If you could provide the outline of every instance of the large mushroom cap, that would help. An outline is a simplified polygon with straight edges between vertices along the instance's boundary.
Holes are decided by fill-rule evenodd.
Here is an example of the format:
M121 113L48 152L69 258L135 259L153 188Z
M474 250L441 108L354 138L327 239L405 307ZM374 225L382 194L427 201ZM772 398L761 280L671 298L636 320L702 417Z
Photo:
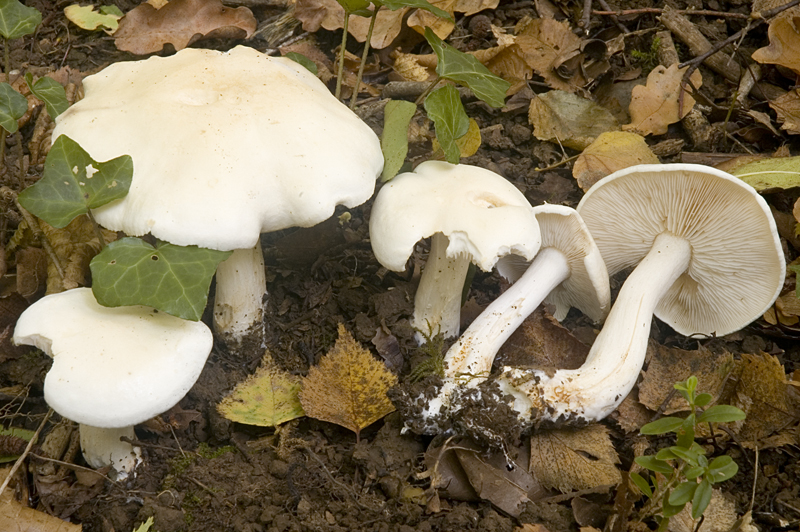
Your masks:
M785 264L777 230L766 202L748 185L725 172L701 165L683 164L634 166L614 173L597 182L585 195L577 209L588 227L611 274L635 265L649 252L656 236L665 232L686 239L692 248L689 266L658 304L655 315L683 335L724 335L740 329L764 313L780 293L785 275Z
M539 249L540 237L537 223L530 204L520 191L500 175L482 168L461 164L455 165L438 161L428 161L421 164L412 172L400 174L380 190L373 205L370 218L370 234L373 250L379 262L389 269L402 271L417 242L438 232L449 238L448 258L464 253L470 255L473 262L485 271L490 271L500 257L512 253L531 259Z
M77 422L99 428L123 427L143 422L171 408L186 394L198 378L212 347L212 335L206 324L184 320L145 306L106 308L97 303L90 288L80 288L44 297L24 311L17 322L13 339L16 344L34 345L52 357L53 364L44 381L45 400L58 414Z
M141 61L116 63L83 81L86 97L58 117L53 139L64 133L79 143L94 159L103 161L125 154L132 156L135 176L128 196L94 211L95 218L105 227L136 236L148 233L177 245L196 245L223 250L253 248L260 233L296 226L312 226L330 217L336 205L357 206L371 196L383 163L379 141L371 129L330 93L323 83L303 67L288 59L271 57L243 45L226 52L187 48L170 57L154 57Z

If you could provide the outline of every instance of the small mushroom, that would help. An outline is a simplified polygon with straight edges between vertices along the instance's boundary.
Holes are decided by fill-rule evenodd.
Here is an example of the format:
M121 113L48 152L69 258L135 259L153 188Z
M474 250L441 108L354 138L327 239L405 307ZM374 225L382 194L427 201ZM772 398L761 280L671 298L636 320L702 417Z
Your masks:
M120 440L120 436L135 439L133 426L168 410L186 394L198 378L212 347L212 333L204 323L184 320L145 306L105 307L98 305L90 288L78 288L44 297L26 309L18 319L13 336L14 343L36 346L54 359L44 382L44 399L59 414L80 424L82 450L87 463L96 468L112 465L118 474L118 479L126 478L141 461L140 449Z
M521 192L505 179L489 170L462 164L457 165L436 161L428 161L419 165L414 172L400 174L380 190L373 205L370 218L370 235L373 251L381 264L393 271L403 271L416 243L431 236L431 248L415 297L415 307L412 325L419 331L441 332L446 337L458 336L462 293L470 262L489 272L501 256L515 253L530 261L539 249L540 234L532 208ZM423 344L424 334L417 333L418 342Z
M614 410L634 386L643 365L653 314L681 334L689 336L722 336L738 330L763 314L777 298L783 286L785 263L777 229L766 203L751 186L724 172L700 165L671 164L663 165L641 165L621 170L595 183L577 207L612 274L636 265L623 285L601 331L580 369L556 371L551 377L541 371L507 367L498 382L503 393L514 396L513 407L526 426L543 421L562 423L582 423L602 419Z
M99 161L127 154L133 158L134 176L128 196L92 211L102 226L136 237L147 233L176 245L193 245L235 253L218 267L214 317L215 328L227 343L238 343L255 326L262 323L262 301L266 291L266 278L259 234L296 226L308 228L330 217L339 203L353 208L370 198L383 163L379 140L370 128L332 95L325 85L306 69L290 59L270 57L249 47L239 46L227 52L187 48L171 56L116 63L83 80L86 97L58 117L53 136L68 135Z
M436 397L428 400L427 408L420 414L424 421L413 428L435 434L443 424L435 420L436 416L450 414L451 398L457 410L457 399L451 396L465 389L474 388L487 379L496 354L511 335L543 300L554 303L562 320L571 307L577 307L597 323L604 318L610 306L610 291L608 273L595 243L577 212L569 207L557 205L541 205L533 208L541 233L542 242L540 250L532 262L507 290L491 303L472 323L447 352L444 360L446 368L442 386Z

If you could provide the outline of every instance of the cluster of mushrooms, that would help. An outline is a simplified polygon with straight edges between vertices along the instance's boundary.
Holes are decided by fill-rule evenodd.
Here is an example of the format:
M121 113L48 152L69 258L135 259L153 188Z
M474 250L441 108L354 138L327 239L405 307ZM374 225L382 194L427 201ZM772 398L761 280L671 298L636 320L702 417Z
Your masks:
M583 423L609 415L633 387L643 363L653 314L684 335L725 335L758 318L778 298L786 269L775 225L765 201L749 186L721 171L697 165L656 165L632 167L602 179L585 195L577 210L557 205L533 206L503 177L481 168L431 161L396 177L377 194L370 218L370 238L376 258L390 270L403 270L418 241L431 236L431 250L417 290L413 326L457 338L462 289L471 262L487 272L495 267L514 284L486 308L446 353L446 375L440 387L408 400L402 409L412 430L428 434L457 429L493 442L504 438L488 423L475 423L471 412L501 409L525 430L542 422ZM84 80L85 98L58 117L52 139L66 134L101 162L127 153L134 161L134 179L127 197L92 211L101 226L133 236L148 234L176 245L192 245L234 252L217 270L214 328L224 341L233 346L262 325L267 285L259 234L296 226L310 227L330 217L337 205L358 206L371 197L384 161L377 136L312 74L289 59L275 58L242 46L223 52L187 48L170 57L115 64ZM141 452L132 444L133 426L173 407L195 383L212 348L212 332L201 322L190 322L144 307L102 308L87 287L44 297L21 315L13 341L37 346L55 359L44 383L45 400L61 415L80 423L83 454L92 467L112 466L122 479L141 461ZM543 300L553 303L559 320L574 306L604 326L582 368L548 374L539 368L507 368L490 380L493 359L506 339ZM633 266L633 270L611 308L608 275Z

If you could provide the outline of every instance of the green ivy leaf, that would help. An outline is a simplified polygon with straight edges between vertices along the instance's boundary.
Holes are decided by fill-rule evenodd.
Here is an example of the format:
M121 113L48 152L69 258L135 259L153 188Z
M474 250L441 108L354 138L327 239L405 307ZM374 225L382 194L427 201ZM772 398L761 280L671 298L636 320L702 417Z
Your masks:
M42 178L35 184L24 190L19 196L19 200L23 207L56 228L62 228L77 216L125 196L128 192L131 183L133 171L132 159L128 156L122 156L103 163L95 162L75 141L62 134L55 141L46 159ZM87 172L90 167L93 172Z
M696 490L699 484L695 482L688 481L680 484L670 493L668 500L671 505L678 506L682 506L689 502L693 497Z
M712 490L711 483L704 479L698 486L692 499L692 509L691 514L693 519L698 519L704 512L710 502L712 494Z
M380 0L374 3L385 6L393 11L406 7L413 8L422 9L430 12L436 16L447 20L453 22L452 16L447 12L439 8L434 6L425 0Z
M382 183L392 179L398 173L405 161L408 150L408 129L410 121L416 111L416 105L411 102L400 100L389 100L384 109L384 127L381 138L381 146L384 158L384 165L381 178Z
M315 75L317 75L318 71L317 65L311 59L304 55L296 52L289 52L284 56L296 62L308 70Z
M459 94L456 88L451 85L446 85L430 93L424 102L425 109L430 119L434 121L436 137L442 147L446 160L454 165L460 161L460 150L455 140L466 134L469 128L469 119L461 103Z
M18 127L18 120L24 115L28 108L27 99L11 87L8 83L2 82L0 85L0 126L9 133L13 133L17 131Z
M641 427L640 433L644 435L657 435L674 432L683 424L683 419L675 417L663 417L655 421L648 423Z
M657 459L655 456L649 455L647 456L635 457L635 462L646 469L666 475L672 474L674 470L667 462Z
M480 99L493 107L499 108L504 105L506 94L511 84L492 73L473 56L459 51L442 41L431 29L426 27L425 36L437 56L437 61L436 73L443 78L460 83L466 86Z
M97 12L94 5L82 6L75 4L64 8L65 17L82 29L91 31L102 29L110 34L115 32L118 28L120 18L124 15L116 6L101 6Z
M716 422L714 423L730 422L745 419L746 415L743 411L733 406L727 405L715 405L704 411L697 419L698 423L705 422Z
M103 306L112 307L131 305L146 305L187 320L199 321L205 308L211 279L219 263L229 257L231 253L190 246L185 247L159 242L155 248L141 239L127 237L111 243L90 262L93 282L92 290L98 302Z
M25 79L27 84L31 91L36 97L44 102L49 116L54 119L69 107L64 87L53 79L46 76L42 77L34 83L32 74L26 72Z
M39 78L34 84L32 75L29 71L25 76L25 81L34 96L43 101L50 118L54 118L66 111L69 106L67 99L67 94L62 85L52 78L46 76Z
M9 40L18 38L33 33L36 27L41 23L42 17L40 12L36 9L31 7L27 7L17 0L0 0L0 35Z
M652 489L649 482L636 472L630 474L630 478L641 492L647 496L648 498L652 498L653 494Z

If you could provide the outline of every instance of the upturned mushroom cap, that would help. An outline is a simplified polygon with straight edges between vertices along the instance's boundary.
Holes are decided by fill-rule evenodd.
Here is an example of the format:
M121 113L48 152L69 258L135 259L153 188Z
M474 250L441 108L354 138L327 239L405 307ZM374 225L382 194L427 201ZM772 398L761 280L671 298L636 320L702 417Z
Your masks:
M370 235L373 251L379 262L391 270L399 271L403 269L417 242L438 232L449 237L448 258L467 253L476 265L485 271L490 271L500 257L512 253L531 259L539 249L540 237L538 226L530 204L521 192L503 177L488 170L463 164L454 165L438 161L428 161L419 165L414 171L398 175L380 190L373 205L370 220Z
M226 52L187 48L171 56L116 63L83 81L86 97L58 117L53 139L64 133L79 143L95 160L107 160L127 153L134 161L134 179L127 197L92 211L100 225L135 236L148 233L177 245L195 245L222 250L253 248L261 233L296 226L312 226L330 217L339 203L351 207L364 203L372 194L383 163L379 142L372 130L334 96L313 74L289 59L271 57L243 45Z
M605 318L610 308L610 295L609 276L604 261L588 229L578 213L573 209L562 205L544 204L533 208L541 233L542 240L541 249L552 247L562 252L568 261L570 271L567 279L553 289L544 301L556 306L554 317L562 321L572 307L578 308L592 320L598 322ZM508 280L514 282L524 273L530 263L517 256L511 255L499 259L497 266L498 272Z
M44 381L44 396L48 404L61 415L76 422L100 428L114 428L137 424L164 412L176 404L189 390L198 378L212 347L212 335L206 324L181 319L148 307L136 306L110 308L99 306L89 288L79 288L43 297L23 312L17 323L13 338L15 343L36 346L53 358L53 364Z
M611 274L635 265L649 252L657 235L667 233L686 239L691 246L691 259L688 267L662 298L654 314L683 335L725 335L740 329L765 312L773 303L782 289L785 267L779 236L768 206L753 188L725 172L701 165L685 164L639 165L616 172L597 182L584 196L577 209L590 231Z

